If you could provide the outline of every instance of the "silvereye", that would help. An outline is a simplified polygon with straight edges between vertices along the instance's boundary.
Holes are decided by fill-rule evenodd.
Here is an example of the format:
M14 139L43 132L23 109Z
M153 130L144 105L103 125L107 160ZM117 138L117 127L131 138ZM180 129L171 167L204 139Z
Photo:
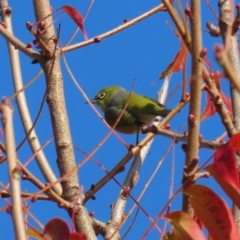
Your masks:
M130 92L127 92L124 88L117 86L111 86L102 89L97 93L95 97L91 102L98 105L104 113L105 120L110 126L114 126L126 104L128 104L126 108L115 129L120 132L127 134L131 134L138 133L140 127L144 125L151 126L157 116L166 117L171 110L165 109L163 105L156 100L138 94L132 93L130 97L129 102L127 103Z

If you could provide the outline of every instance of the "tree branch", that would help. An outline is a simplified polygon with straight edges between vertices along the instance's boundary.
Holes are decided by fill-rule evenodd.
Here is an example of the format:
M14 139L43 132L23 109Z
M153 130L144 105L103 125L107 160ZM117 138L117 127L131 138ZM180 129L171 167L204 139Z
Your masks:
M12 212L11 210L13 222L15 235L16 239L27 239L26 236L24 221L22 213L22 208L21 195L19 176L20 170L16 160L14 132L13 129L13 118L12 120L13 111L8 100L4 98L0 106L0 111L2 114L2 122L4 129L6 141L6 151L8 159L8 171L11 185L12 205Z
M37 162L47 182L55 182L57 178L55 176L42 150L41 151L41 145L39 141L35 131L32 127L33 125L26 100L24 90L16 96L16 100L20 115L21 119L26 135L28 134L27 138L30 146L33 153L38 152L36 156ZM19 57L19 53L9 41L7 43L9 51L10 58L10 62L12 69L13 81L16 92L23 88L23 83L22 79L20 62ZM2 2L1 6L2 10L2 16L3 20L8 27L6 31L12 34L13 33L11 20L10 16L7 12L8 7L8 3L6 0ZM54 191L60 195L62 191L59 183L53 186ZM38 53L38 59L41 57ZM30 134L28 133L32 129ZM25 48L26 50L26 45Z
M200 158L198 157L199 141L200 116L201 104L201 95L202 89L201 85L202 73L202 68L203 64L200 60L200 53L202 49L201 23L201 15L200 8L201 10L200 0L191 0L191 8L192 12L191 19L191 34L192 42L191 46L192 60L192 71L190 83L190 97L191 95L190 101L188 121L188 136L186 156L185 163L186 168L184 170L183 177L183 181L182 181L186 188L194 184L194 181L188 181L188 184L185 184L187 180L190 176L189 177L189 173L195 172L197 168L198 161L195 160ZM183 202L182 209L187 212L193 217L193 210L189 202L188 197L184 193L183 198Z
M239 59L238 38L238 33L235 28L233 17L233 2L228 0L222 1L224 0L219 0L219 25L221 34L224 44L226 53L232 69L232 73L236 76L236 80L239 85L240 82L240 63ZM233 82L230 82L230 89L232 102L233 112L233 123L235 127L238 132L240 131L240 95L239 90ZM233 215L239 231L240 231L240 211L234 203L233 205ZM239 172L240 158L239 154L236 154L237 164L237 168ZM239 18L239 6L237 9L238 13L237 14L237 18Z
M91 44L100 42L102 40L119 32L143 20L156 13L160 11L164 11L165 9L164 5L162 4L160 4L160 5L154 8L138 17L130 21L129 21L118 27L105 33L95 37L83 42L76 44L68 46L62 48L61 52L64 53L86 46Z
M54 136L57 155L57 162L61 177L65 176L69 172L76 167L75 157L74 154L67 113L65 104L65 100L63 88L63 78L60 67L60 51L56 49L54 41L52 40L52 36L55 36L54 29L52 22L52 17L45 18L47 15L51 16L51 7L48 0L33 1L36 20L38 22L44 19L46 27L47 25L49 30L40 35L41 39L47 46L49 53L55 53L54 59L48 60L42 57L41 65L45 74L47 89L47 101L49 108ZM90 219L88 215L87 210L83 204L83 199L82 192L79 198L79 188L78 171L73 171L72 174L67 177L61 182L63 191L62 197L71 203L75 203L76 209L70 209L69 213L71 217L73 213L76 230L87 235L89 240L95 240L96 238L94 231L90 223Z
M158 129L158 130L150 128L151 129L144 129L143 133L151 132L155 132L154 133L162 136L167 137L175 141L175 143L182 142L187 143L188 139L188 135L176 133L176 132L165 129ZM203 148L215 150L219 148L223 143L217 140L213 140L213 141L210 140L198 139L198 142L199 148Z

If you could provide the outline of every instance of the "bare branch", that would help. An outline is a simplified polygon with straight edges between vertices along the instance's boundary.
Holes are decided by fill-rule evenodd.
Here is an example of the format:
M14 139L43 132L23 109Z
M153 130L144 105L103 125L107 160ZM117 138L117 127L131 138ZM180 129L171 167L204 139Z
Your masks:
M41 65L45 74L47 89L47 101L49 108L54 136L57 155L57 162L61 177L67 175L67 173L72 172L61 182L63 191L62 197L71 203L77 204L77 209L69 209L69 213L70 215L74 214L74 218L76 230L86 234L90 240L96 239L94 231L90 223L90 219L86 209L83 205L83 196L78 197L79 191L79 186L78 171L72 171L70 170L75 169L76 165L72 142L70 131L68 118L65 104L65 100L63 88L63 78L60 66L60 51L56 49L56 45L52 39L52 36L55 36L53 25L52 26L51 7L48 0L33 1L36 20L36 22L40 21L44 19L46 26L49 26L47 31L40 35L43 42L45 42L49 52L55 52L55 57L51 60L42 59ZM51 17L44 18L49 15Z
M192 14L191 19L191 34L192 42L191 46L192 60L192 74L190 82L190 97L191 95L190 101L188 121L188 137L185 164L189 168L185 168L183 178L183 185L187 180L185 173L191 172L195 172L198 162L193 159L198 159L199 139L200 117L202 83L201 84L202 74L202 68L203 64L200 60L200 53L202 49L201 23L201 15L200 8L201 10L200 0L192 0L191 3ZM183 210L187 212L193 216L193 210L189 203L187 195L183 195ZM185 188L195 183L193 181L189 181L188 184L185 184Z
M52 201L52 199L45 195L37 195L36 197L35 195L33 199L36 201L37 200L45 200ZM0 194L1 198L8 198L12 196L11 193L11 192L4 190L0 190ZM22 192L21 193L21 197L32 197L33 195L32 193Z
M154 129L150 128L148 129L144 129L144 132L142 133L153 132L156 134L167 137L174 140L176 142L174 143L183 142L187 143L187 135L183 134L179 134L173 131L172 131L165 129ZM215 150L219 148L223 143L221 141L215 140L212 141L210 140L199 139L199 148L203 148Z
M163 4L160 4L160 5L154 8L138 17L132 20L127 22L120 26L112 30L100 35L83 42L76 44L68 46L62 48L61 52L64 53L89 45L95 43L97 43L104 39L121 31L141 21L158 12L161 11L165 10L165 8Z
M0 23L0 34L16 49L14 50L19 50L28 56L33 59L40 59L40 54L35 51L32 49L26 48L26 44L23 43L8 31L9 30L9 26L6 30Z
M26 236L24 221L22 213L22 209L21 194L19 176L20 171L19 167L17 163L15 149L15 143L13 127L13 118L12 120L13 111L9 101L7 99L3 99L3 101L0 105L0 111L2 114L2 121L4 128L5 135L6 141L6 152L8 159L8 171L11 185L12 205L12 215L14 228L16 239L27 239Z

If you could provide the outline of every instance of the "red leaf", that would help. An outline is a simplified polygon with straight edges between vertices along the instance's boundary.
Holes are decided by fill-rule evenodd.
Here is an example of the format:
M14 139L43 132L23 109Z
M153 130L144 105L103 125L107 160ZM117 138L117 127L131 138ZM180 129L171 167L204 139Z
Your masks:
M213 239L224 240L234 240L239 239L238 231L231 212L228 207L224 200L219 197L216 193L209 188L205 186L201 185L194 185L187 188L184 193L188 195L190 203L194 210L196 214L201 220L204 224L208 230L210 234Z
M230 146L235 146L236 141L238 141L239 137L239 133L235 135L231 138L229 142L223 145L215 152L214 157L214 163L206 168L215 179L228 196L232 199L235 204L240 208L240 198L239 177L236 162L236 158L235 153L232 147Z
M229 141L229 145L231 146L233 150L240 152L240 133L239 133L232 135Z
M214 81L217 89L219 90L220 94L221 97L225 105L228 110L231 117L233 116L232 109L232 103L229 97L228 97L221 91L220 82L220 78L224 77L223 76L223 75L216 71L212 72L211 73L211 77ZM216 113L216 109L214 103L212 102L210 97L208 93L207 94L207 104L202 114L200 119L203 120L209 117L210 117Z
M84 29L83 24L83 19L81 15L75 8L71 7L72 6L64 5L66 6L62 6L61 9L70 16L73 20L78 26L82 32L85 39L87 39L87 35Z
M218 183L224 191L230 198L239 209L240 207L240 194L239 189L234 187L227 182L218 175L215 171L213 167L213 163L205 168L214 178Z
M238 172L236 166L236 158L235 153L231 147L229 142L225 143L227 144L224 144L215 152L214 157L213 167L216 173L226 182L234 187L234 188L239 189L239 179Z
M181 45L181 47L177 54L176 55L174 59L168 66L166 70L160 75L160 79L162 79L166 77L168 75L173 72L177 72L181 70L184 66L185 65L188 53L188 50L184 42L182 40Z
M207 92L207 102L206 106L201 115L200 120L201 121L206 119L210 117L216 113L216 108L214 104L211 99L211 98Z
M206 239L203 234L197 222L185 212L177 211L176 212L172 212L165 215L164 217L168 220L169 220L173 227L173 239L178 239L191 240L195 239L200 240L204 240Z
M48 234L51 236L52 240L69 240L70 234L69 228L66 222L63 220L59 218L53 218L55 219L51 219L46 225L44 229L43 235Z
M76 233L71 233L69 239L70 240L87 240L87 236L85 234L81 233L74 232Z

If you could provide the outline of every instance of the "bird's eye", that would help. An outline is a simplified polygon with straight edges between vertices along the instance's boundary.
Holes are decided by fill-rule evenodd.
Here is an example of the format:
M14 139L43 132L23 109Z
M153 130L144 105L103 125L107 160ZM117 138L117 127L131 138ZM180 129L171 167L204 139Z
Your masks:
M104 98L106 94L103 92L99 94L99 99L103 99Z

